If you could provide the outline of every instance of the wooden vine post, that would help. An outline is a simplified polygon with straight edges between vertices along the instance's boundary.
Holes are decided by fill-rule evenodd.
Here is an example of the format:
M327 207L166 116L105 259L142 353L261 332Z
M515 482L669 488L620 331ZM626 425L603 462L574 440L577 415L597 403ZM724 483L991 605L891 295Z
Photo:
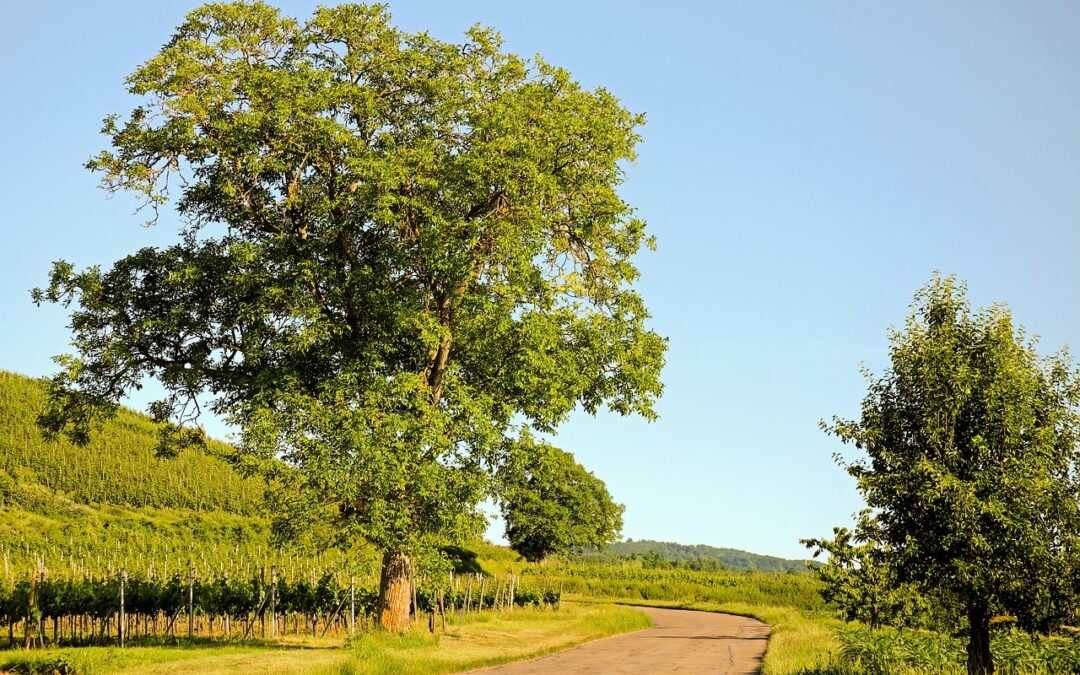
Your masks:
M469 589L468 584L471 580L467 578L466 582L462 584L463 588L462 587L461 603L459 607L459 623L464 626L465 614L467 610L468 593Z
M446 620L445 603L444 590L440 588L439 597L439 610L443 634L446 632Z
M193 591L194 579L193 568L189 567L188 603L188 638L189 640L193 639L194 633L194 610Z
M356 613L355 608L355 577L350 577L350 618L349 627L350 635L355 635L355 617Z
M124 648L125 644L126 630L125 596L126 574L126 567L121 567L120 575L119 598L119 623L118 630L119 644L120 648Z
M226 639L231 639L231 614L228 608L226 608L224 613L225 631L226 635ZM225 586L228 587L228 572L225 572L223 575Z
M24 622L24 650L29 650L32 642L31 624L37 602L36 596L37 580L37 570L33 570L30 575L30 589L26 611L26 618Z
M271 571L270 603L271 625L271 637L276 639L277 635L276 591L277 583L277 577L276 566L272 566Z

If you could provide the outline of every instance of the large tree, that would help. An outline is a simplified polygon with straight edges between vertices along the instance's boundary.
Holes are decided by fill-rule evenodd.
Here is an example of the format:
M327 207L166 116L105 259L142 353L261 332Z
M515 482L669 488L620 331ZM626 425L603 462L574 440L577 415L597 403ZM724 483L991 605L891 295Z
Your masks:
M1075 613L1077 556L1080 551L1080 482L1077 475L1080 379L1066 352L1044 358L1002 304L973 312L966 301L965 287L951 277L936 277L917 294L904 329L890 332L891 367L879 378L871 378L859 421L836 420L824 428L866 453L847 467L871 510L862 515L858 529L861 539L879 544L874 560L901 584L911 583L960 608L968 627L968 671L976 675L993 672L989 621L995 613L1013 615L1025 629L1046 631Z
M631 285L639 275L632 258L649 239L618 191L643 121L604 89L585 90L562 69L504 52L498 34L476 26L457 44L396 30L383 6L347 5L319 9L303 24L262 3L208 4L190 13L165 47L128 77L128 88L143 101L127 118L109 117L104 128L113 146L88 162L109 191L134 191L154 213L173 197L183 225L174 246L141 249L105 270L58 262L36 300L70 304L75 354L63 357L42 422L46 429L84 439L124 394L153 378L167 393L149 409L163 425L162 449L168 452L200 439L195 422L204 407L240 428L238 460L269 475L277 489L278 524L285 532L308 519L331 521L342 541L362 537L383 550L380 623L394 630L407 629L410 557L478 530L477 502L491 493L493 473L519 450L522 426L550 433L576 407L653 417L666 341L647 327L648 312Z

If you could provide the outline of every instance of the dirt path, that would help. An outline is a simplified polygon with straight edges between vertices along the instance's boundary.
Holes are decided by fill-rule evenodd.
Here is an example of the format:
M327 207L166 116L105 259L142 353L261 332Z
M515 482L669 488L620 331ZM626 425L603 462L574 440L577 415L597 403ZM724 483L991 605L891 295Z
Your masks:
M476 672L517 674L538 673L661 673L673 672L696 673L749 674L759 673L769 632L769 626L754 619L733 615L685 610L637 607L653 619L653 628L595 641L557 654L528 661L509 664Z

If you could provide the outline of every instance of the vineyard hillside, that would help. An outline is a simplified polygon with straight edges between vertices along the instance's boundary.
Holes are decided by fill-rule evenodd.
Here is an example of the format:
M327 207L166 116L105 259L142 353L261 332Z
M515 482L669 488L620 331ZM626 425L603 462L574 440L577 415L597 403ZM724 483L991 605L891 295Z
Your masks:
M0 560L10 574L41 560L101 573L124 562L130 565L200 564L209 569L279 561L321 570L346 566L355 571L375 564L367 555L345 554L327 549L316 551L275 551L270 542L268 519L259 513L264 488L257 480L244 478L219 457L228 447L211 439L207 451L187 451L176 458L160 459L155 455L156 429L150 418L126 408L92 435L88 446L77 446L64 439L46 440L34 422L44 403L45 389L39 380L0 370ZM802 571L805 563L727 549L642 540L616 543L605 551L582 554L579 560L621 567L673 567L703 571ZM470 546L491 570L511 568L517 556L504 547L477 542ZM476 562L458 561L458 567L481 569ZM718 561L718 565L702 565L701 561Z
M34 422L44 403L45 391L40 381L13 373L0 371L0 499L7 503L15 501L31 511L43 506L40 487L78 504L214 511L254 516L258 511L263 489L259 482L239 476L226 462L212 454L226 449L226 445L210 440L207 450L186 452L174 459L159 459L155 454L156 430L152 420L126 408L92 435L88 445L80 447L63 439L45 440Z

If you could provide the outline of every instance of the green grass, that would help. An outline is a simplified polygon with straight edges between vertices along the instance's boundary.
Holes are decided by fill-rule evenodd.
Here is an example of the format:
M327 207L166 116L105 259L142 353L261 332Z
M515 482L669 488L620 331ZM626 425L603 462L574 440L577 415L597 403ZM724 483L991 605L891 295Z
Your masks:
M649 617L631 608L614 605L568 603L559 610L519 610L471 616L462 626L450 626L445 634L429 634L424 627L403 638L376 632L363 634L345 647L331 640L282 641L278 643L188 647L74 648L39 651L0 653L0 671L45 672L60 659L82 675L114 674L186 675L192 673L309 673L327 675L366 673L449 673L546 655L598 638L649 627Z
M838 632L841 648L838 663L849 671L874 675L926 675L940 673L966 673L966 639L923 630L885 628L873 630L853 623ZM1017 630L1004 629L994 631L991 638L991 648L997 672L1005 674L1050 675L1056 673L1080 673L1080 642L1071 637L1032 636Z
M840 647L835 631L843 625L842 621L826 613L811 613L797 608L777 606L755 606L738 603L726 603L718 605L706 605L694 608L739 614L753 617L771 625L771 631L763 667L763 675L787 675L817 670L832 664Z

